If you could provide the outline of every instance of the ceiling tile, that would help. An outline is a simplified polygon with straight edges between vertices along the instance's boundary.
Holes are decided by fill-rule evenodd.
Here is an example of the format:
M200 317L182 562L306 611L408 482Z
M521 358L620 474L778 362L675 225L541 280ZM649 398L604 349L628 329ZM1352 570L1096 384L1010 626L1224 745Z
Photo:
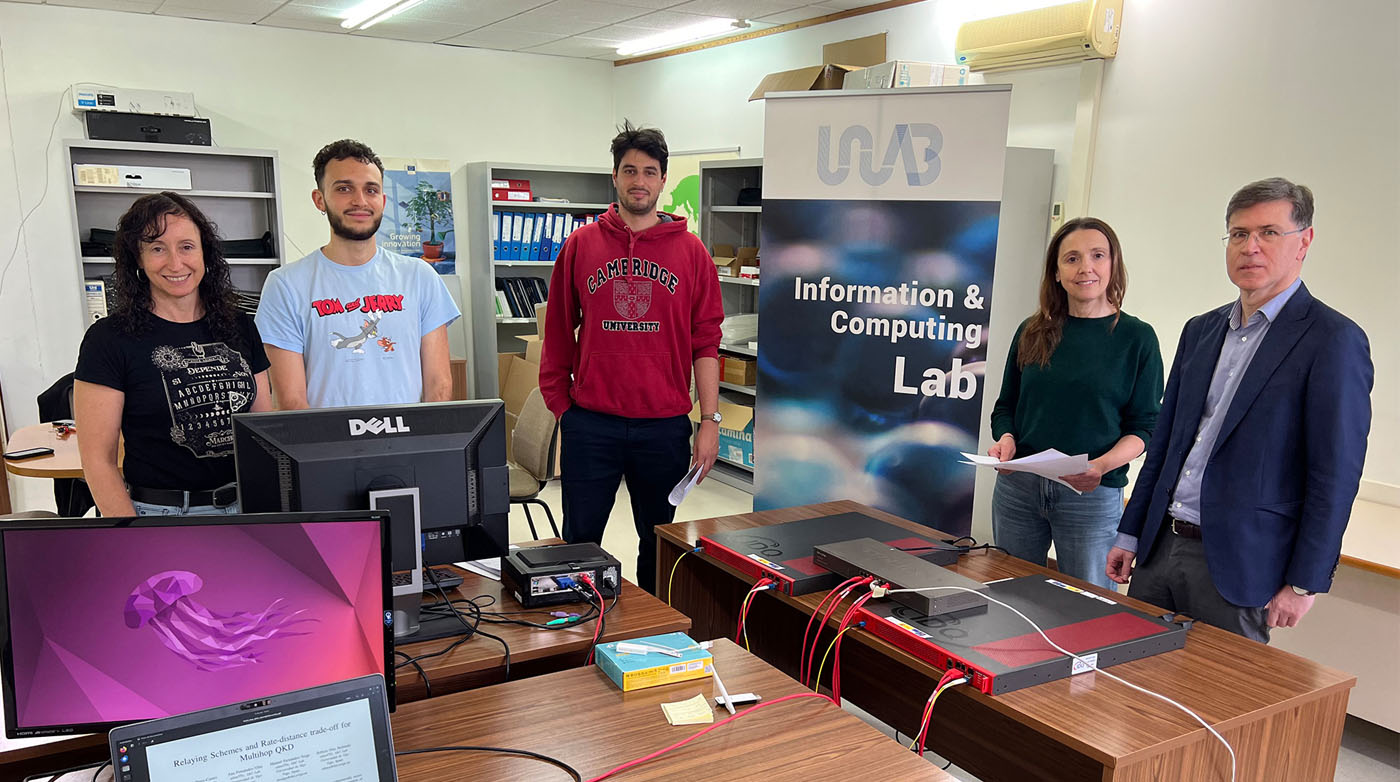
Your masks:
M497 24L438 42L444 44L513 51L540 45L565 37L560 35L525 31L499 29Z
M804 6L799 8L762 17L755 19L766 24L781 25L821 17L836 11L825 6Z
M690 0L671 9L680 12L722 17L726 18L753 19L790 10L808 4L802 0Z
M220 8L194 7L176 5L166 2L155 12L159 15L195 19L250 24L254 23L266 16L267 9L256 7L247 9L237 6Z
M335 9L319 7L296 5L285 6L260 20L259 25L338 33L348 32L340 26L340 17Z
M685 0L612 0L618 4L633 6L655 10L659 10L668 8L688 2Z
M726 17L705 16L669 11L659 11L629 19L620 25L635 29L643 29L655 32L677 29L718 18L730 18Z
M546 6L519 14L502 21L496 25L503 29L555 34L559 36L575 35L648 14L645 9L589 0L557 0Z
M239 0L233 3L226 0L165 0L156 12L165 14L174 9L185 11L200 9L221 12L230 16L244 16L252 14L265 15L284 5L285 0ZM170 12L169 15L179 15Z
M404 13L407 18L430 20L466 25L472 28L488 25L549 4L550 0L428 0Z
M585 58L615 55L616 43L586 37L576 36L548 43L543 45L530 48L524 51L531 54L541 54Z
M869 6L876 4L868 0L822 0L817 4L835 10L847 10Z
M162 4L163 0L47 0L50 5L147 13L155 11Z
M451 24L430 20L403 19L402 17L395 17L377 24L366 30L353 31L352 35L359 36L423 42L433 42L467 33L474 28L466 25Z
M363 0L293 0L285 7L301 7L310 8L333 9L339 14L349 10L359 4Z

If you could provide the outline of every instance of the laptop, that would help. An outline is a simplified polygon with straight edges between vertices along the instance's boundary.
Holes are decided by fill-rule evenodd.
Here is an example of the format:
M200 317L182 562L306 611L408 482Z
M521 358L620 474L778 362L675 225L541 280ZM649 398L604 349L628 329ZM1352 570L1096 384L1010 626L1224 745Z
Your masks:
M366 782L397 782L384 677L374 674L260 699L118 727L108 734L115 782L194 782L206 780L268 780L272 779L355 780Z

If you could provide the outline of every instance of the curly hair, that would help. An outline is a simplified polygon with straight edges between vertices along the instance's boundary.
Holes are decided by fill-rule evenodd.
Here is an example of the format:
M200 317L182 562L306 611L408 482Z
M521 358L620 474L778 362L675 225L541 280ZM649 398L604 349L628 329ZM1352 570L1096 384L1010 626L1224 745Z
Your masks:
M157 239L164 234L170 216L184 216L192 221L200 234L205 271L198 290L211 330L216 338L238 348L243 340L238 325L239 312L227 262L223 254L222 241L213 222L186 198L173 192L164 191L138 198L119 219L113 249L115 264L115 307L111 316L122 330L134 336L146 333L153 324L151 285L141 266L141 245Z
M326 168L331 161L348 159L352 159L365 164L374 164L379 170L382 177L384 170L384 166L381 160L367 144L351 139L343 139L328 144L321 149L313 159L313 172L316 183L318 189L322 189Z
M613 172L616 174L623 157L627 151L635 149L658 161L662 176L666 176L669 156L667 143L661 131L655 128L646 128L632 125L629 120L624 120L624 125L619 128L619 132L611 142L611 151L614 162Z
M1127 284L1127 272L1123 262L1121 244L1114 230L1105 221L1092 217L1081 217L1068 220L1054 235L1047 248L1039 295L1040 307L1024 327L1017 348L1018 367L1023 368L1030 365L1049 366L1051 357L1060 341L1069 312L1068 295L1063 287L1056 279L1061 244L1068 235L1081 230L1097 230L1108 240L1111 259L1111 270L1106 292L1108 301L1115 311L1112 327L1117 325Z

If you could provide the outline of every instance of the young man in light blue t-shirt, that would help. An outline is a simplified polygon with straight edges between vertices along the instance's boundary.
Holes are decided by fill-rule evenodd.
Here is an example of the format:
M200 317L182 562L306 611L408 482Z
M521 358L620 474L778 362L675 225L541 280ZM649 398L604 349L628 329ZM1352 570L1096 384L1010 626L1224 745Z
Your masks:
M265 283L256 319L271 365L273 394L281 410L450 400L452 393L447 326L461 315L440 276L425 262L378 248L375 237L385 209L382 162L366 144L343 139L323 147L314 160L316 184L311 200L327 217L333 233L328 244L300 260L272 272Z

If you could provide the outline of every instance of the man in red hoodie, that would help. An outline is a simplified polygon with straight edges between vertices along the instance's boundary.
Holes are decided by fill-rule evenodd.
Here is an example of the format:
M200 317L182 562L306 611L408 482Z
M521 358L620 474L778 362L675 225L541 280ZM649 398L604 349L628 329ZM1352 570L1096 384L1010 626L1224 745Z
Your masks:
M666 178L668 151L662 132L625 123L611 144L617 200L599 220L570 234L552 273L539 385L548 407L561 421L564 536L568 542L600 542L621 480L625 476L640 544L637 581L646 590L655 593L656 524L671 523L674 513L667 494L697 464L703 479L718 454L718 348L723 309L716 269L701 241L687 230L686 219L655 210ZM702 419L691 450L690 383L693 368Z

